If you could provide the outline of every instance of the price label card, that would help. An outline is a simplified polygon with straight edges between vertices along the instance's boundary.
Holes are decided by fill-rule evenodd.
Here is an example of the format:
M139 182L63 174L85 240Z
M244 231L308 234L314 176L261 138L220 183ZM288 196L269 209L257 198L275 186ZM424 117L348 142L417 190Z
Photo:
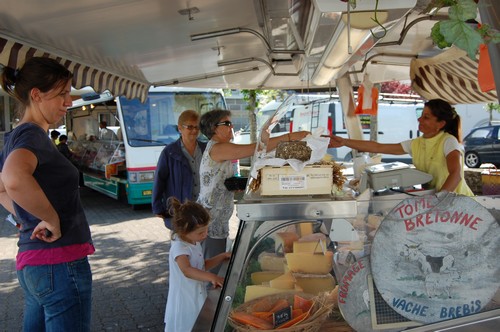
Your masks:
M277 327L291 320L292 318L292 308L293 307L289 306L274 313L273 315L274 327Z

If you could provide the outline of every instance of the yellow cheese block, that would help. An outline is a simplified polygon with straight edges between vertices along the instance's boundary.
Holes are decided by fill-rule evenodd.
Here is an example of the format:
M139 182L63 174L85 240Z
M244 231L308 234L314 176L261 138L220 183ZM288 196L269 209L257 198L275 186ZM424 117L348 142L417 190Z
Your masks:
M258 271L260 272L255 272L251 274L251 280L253 285L260 285L265 282L269 282L269 281L278 277L282 275L282 273L278 271Z
M299 224L299 228L300 236L302 237L308 235L313 234L313 223L309 222L305 223L301 223Z
M277 233L275 237L275 252L278 253L287 253L292 252L293 248L293 242L298 240L299 238L298 234L294 232L280 232L282 233Z
M304 292L309 294L316 295L322 292L329 291L333 290L335 288L336 284L335 280L331 274L319 275L308 275L294 274L294 277L298 286L302 288Z
M282 273L284 273L284 268L285 258L282 256L277 255L273 253L264 252L259 255L258 260L259 265L260 263L261 270L266 271L278 271Z
M270 280L270 287L274 288L283 289L294 289L295 287L295 280L291 273L286 273L272 280Z
M324 240L318 240L320 241L308 242L299 242L297 241L293 243L293 252L296 253L302 252L303 253L320 253L322 254L325 250L326 252L326 241Z
M329 251L326 251L325 254L320 254L304 253L300 252L296 253L288 253L285 255L287 262L290 271L298 273L311 274L326 274L330 272L333 266L333 252Z
M256 285L248 285L250 286L246 286L246 288L244 302L247 302L260 297L276 294L282 293L297 292L294 290L288 290L269 287Z

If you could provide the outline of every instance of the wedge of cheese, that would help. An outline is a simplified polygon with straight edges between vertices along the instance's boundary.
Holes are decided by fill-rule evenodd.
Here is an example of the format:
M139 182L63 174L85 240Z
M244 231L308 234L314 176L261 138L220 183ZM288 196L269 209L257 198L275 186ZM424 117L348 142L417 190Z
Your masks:
M330 272L333 266L333 252L327 250L324 255L322 252L321 254L305 253L301 252L295 253L289 253L285 254L288 266L291 272L297 273L312 274L326 274Z
M274 288L283 289L291 289L291 290L295 289L295 280L291 273L290 272L282 275L274 279L270 280L270 287Z
M282 233L277 233L275 237L275 252L278 253L288 253L293 251L293 244L295 240L296 242L299 238L298 234L294 232L280 232Z
M261 270L266 271L278 271L282 273L284 273L284 268L285 258L274 253L273 253L264 252L259 255L258 260L259 265L260 263Z
M248 285L250 286L246 286L246 288L244 302L247 302L252 300L258 298L265 296L282 293L297 292L294 290L288 290L269 287L256 285Z
M305 222L298 224L299 226L299 232L301 237L303 237L307 235L313 234L313 223L309 222Z
M278 271L258 271L260 272L255 272L251 274L251 280L253 285L261 285L264 283L283 275L284 274Z
M326 252L326 241L324 240L317 240L319 241L305 242L299 242L297 241L293 243L293 252L296 253L302 252L303 253L317 253L322 254L325 250Z
M335 288L336 284L335 280L332 275L328 273L324 275L299 274L293 274L293 276L297 285L302 288L304 292L309 294L316 295L322 292L331 291Z

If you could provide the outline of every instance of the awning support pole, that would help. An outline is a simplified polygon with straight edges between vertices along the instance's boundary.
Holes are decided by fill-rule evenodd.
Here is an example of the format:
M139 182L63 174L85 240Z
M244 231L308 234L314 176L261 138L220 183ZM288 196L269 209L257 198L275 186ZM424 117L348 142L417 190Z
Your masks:
M482 22L497 30L500 30L500 24L498 18L500 15L500 7L498 4L498 0L482 0L478 6ZM492 70L493 70L494 77L497 95L500 103L500 43L489 43L488 48Z
M361 125L358 117L354 114L355 106L353 92L353 88L351 80L349 74L345 74L337 80L336 83L339 94L342 110L344 116L348 137L354 139L363 139L363 135ZM353 150L353 158L357 156L358 152L355 150Z

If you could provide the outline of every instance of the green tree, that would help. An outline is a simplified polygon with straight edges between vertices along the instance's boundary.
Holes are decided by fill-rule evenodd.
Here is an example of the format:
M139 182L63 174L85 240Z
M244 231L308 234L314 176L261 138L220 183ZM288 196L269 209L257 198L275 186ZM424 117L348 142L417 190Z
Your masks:
M257 133L256 110L262 106L275 99L282 98L286 95L286 92L279 90L249 90L245 89L240 91L243 95L243 99L248 103L246 108L248 112L250 128L250 138L251 142L257 142Z
M486 111L489 112L489 124L491 125L493 121L493 111L496 111L500 113L500 104L496 103L490 103L486 104Z

